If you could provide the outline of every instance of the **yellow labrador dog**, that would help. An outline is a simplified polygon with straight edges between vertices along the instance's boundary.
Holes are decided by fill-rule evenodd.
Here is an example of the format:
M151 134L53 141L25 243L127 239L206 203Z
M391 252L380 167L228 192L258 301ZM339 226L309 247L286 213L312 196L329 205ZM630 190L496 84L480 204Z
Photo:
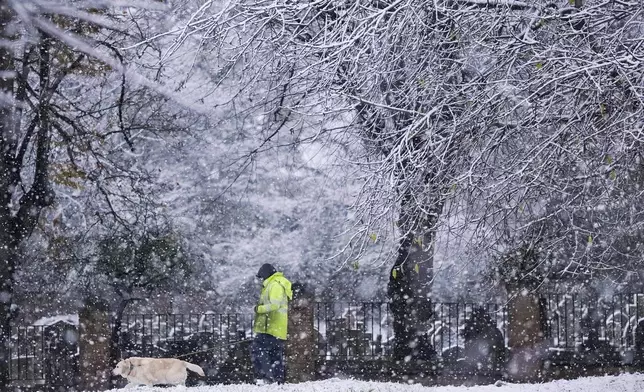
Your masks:
M137 385L144 384L150 386L157 384L179 384L184 385L187 377L187 369L204 377L204 372L200 366L177 359L169 358L156 358L130 357L119 362L112 372L115 375L120 375L128 380L129 384L125 387L133 387Z

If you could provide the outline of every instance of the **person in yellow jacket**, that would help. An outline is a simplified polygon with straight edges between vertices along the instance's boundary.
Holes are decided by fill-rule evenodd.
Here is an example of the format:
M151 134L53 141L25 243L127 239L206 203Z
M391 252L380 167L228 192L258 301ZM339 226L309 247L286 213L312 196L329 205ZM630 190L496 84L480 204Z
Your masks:
M272 383L284 383L284 344L287 338L288 314L288 301L292 299L291 282L287 279L270 264L266 263L261 266L256 276L262 280L262 288L258 303L254 308L255 315L253 330L255 334L251 350L251 354L256 376L259 383L265 382Z

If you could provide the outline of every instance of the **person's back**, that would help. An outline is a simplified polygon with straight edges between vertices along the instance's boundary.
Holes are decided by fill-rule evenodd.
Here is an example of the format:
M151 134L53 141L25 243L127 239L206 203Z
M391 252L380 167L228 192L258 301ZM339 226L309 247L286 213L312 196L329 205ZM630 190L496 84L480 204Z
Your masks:
M288 323L288 302L292 297L291 282L280 272L275 272L263 281L263 285L256 312L254 327L254 332L268 334L282 340L286 340Z

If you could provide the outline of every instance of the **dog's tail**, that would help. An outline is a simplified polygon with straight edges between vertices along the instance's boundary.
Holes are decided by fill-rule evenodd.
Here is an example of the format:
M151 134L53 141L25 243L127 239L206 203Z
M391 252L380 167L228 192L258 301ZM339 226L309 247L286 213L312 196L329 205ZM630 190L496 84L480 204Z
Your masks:
M187 369L198 374L199 375L203 377L205 375L202 368L200 366L184 361L183 361Z

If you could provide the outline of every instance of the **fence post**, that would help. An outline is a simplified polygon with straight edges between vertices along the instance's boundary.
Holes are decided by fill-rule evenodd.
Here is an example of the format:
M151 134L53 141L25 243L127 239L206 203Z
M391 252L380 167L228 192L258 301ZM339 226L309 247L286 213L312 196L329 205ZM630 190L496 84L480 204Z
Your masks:
M534 381L541 376L542 364L545 353L545 328L544 321L546 310L537 294L520 289L510 293L510 299L508 303L508 343L510 350L510 358L506 368L509 378L516 381Z
M288 336L286 344L286 382L293 383L311 381L315 379L315 359L316 333L314 329L314 296L301 285L294 284L293 297L289 307Z
M79 341L80 390L87 391L97 391L109 389L110 385L110 331L108 319L109 307L106 302L95 297L91 297L86 300L83 308L79 314L79 328L80 332Z
M635 329L634 348L635 348L633 365L637 367L642 367L644 364L644 321L639 321L639 319ZM636 317L640 315L637 313Z

